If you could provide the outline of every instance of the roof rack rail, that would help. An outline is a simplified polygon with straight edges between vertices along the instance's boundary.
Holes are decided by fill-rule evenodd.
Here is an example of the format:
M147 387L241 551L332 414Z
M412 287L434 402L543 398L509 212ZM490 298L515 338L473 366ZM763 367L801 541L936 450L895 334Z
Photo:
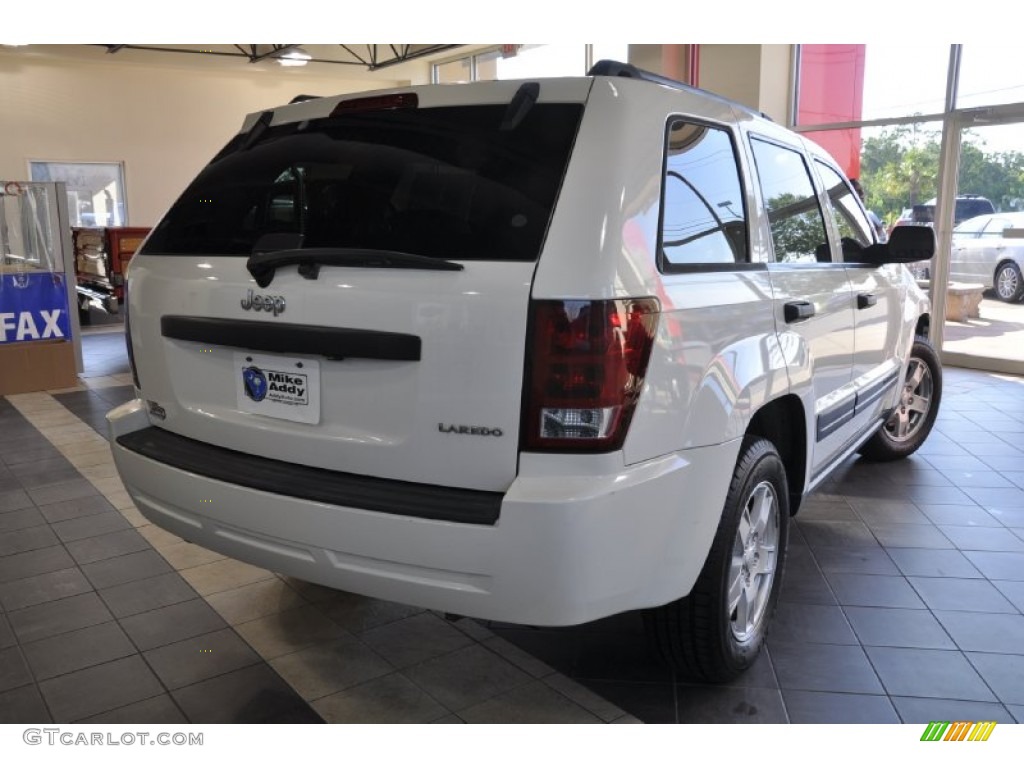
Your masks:
M689 92L698 94L721 101L750 113L759 115L771 121L772 117L749 106L704 89L645 70L639 68L631 64L606 59L596 62L586 75L593 76L624 77L642 80Z
M316 99L321 98L320 96L311 95L305 94L301 94L294 97L288 104L293 104Z

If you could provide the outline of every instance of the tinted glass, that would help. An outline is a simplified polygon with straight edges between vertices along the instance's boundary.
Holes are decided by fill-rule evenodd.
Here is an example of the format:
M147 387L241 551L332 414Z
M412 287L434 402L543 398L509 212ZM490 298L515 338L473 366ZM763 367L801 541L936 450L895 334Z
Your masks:
M838 172L824 163L815 162L822 178L840 236L840 237L855 241L859 246L865 247L872 244L871 227L855 196L854 192Z
M269 234L292 234L303 248L335 247L401 251L440 258L519 261L537 259L579 124L582 104L535 104L518 122L506 119L506 104L365 112L283 125L236 137L192 183L152 234L144 251L149 254L249 256L260 239Z
M662 229L662 253L666 268L677 265L743 262L747 260L746 224L743 196L734 146L727 131L677 120L670 127L667 140Z
M955 219L956 223L981 215L990 214L995 212L994 206L987 198L957 198L955 206Z
M756 163L764 204L767 210L774 249L774 257L777 262L808 262L832 260L825 229L824 221L806 164L801 154L795 150L752 138L751 144Z

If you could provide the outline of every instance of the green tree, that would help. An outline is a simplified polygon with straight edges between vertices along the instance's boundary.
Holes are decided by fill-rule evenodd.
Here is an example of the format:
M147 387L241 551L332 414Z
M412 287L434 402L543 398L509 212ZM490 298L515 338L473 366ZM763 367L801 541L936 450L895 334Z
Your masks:
M865 204L891 226L903 210L937 197L940 156L940 132L918 124L887 129L863 141L861 156L861 181L866 193ZM998 210L1024 210L1024 152L987 152L983 140L968 130L963 137L958 182L959 194L978 194L991 200Z
M861 159L861 180L867 195L866 206L877 213L888 225L894 222L904 208L909 208L936 196L940 153L939 133L916 124L885 130L879 136L867 138L863 143Z
M782 262L815 261L817 249L827 243L817 202L814 198L799 198L789 192L774 197L767 201L771 234L774 245L776 259Z
M988 198L1000 210L1009 210L1020 209L1024 200L1024 153L1016 151L986 153L984 140L967 130L962 143L958 183L961 194L977 194Z

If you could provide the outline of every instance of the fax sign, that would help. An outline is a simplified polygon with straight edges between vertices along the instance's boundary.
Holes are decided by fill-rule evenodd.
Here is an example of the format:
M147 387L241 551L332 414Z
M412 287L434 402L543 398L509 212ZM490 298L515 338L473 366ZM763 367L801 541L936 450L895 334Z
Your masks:
M40 340L66 339L70 337L70 329L66 291L63 275L41 272L16 275L7 275L0 277L0 343L30 342Z

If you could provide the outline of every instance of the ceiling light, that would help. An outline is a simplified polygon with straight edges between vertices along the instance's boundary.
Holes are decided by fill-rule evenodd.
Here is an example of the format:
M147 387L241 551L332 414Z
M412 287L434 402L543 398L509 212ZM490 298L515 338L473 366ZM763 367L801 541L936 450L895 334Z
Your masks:
M276 56L277 60L280 65L289 67L304 66L313 58L310 54L300 47L295 46Z

